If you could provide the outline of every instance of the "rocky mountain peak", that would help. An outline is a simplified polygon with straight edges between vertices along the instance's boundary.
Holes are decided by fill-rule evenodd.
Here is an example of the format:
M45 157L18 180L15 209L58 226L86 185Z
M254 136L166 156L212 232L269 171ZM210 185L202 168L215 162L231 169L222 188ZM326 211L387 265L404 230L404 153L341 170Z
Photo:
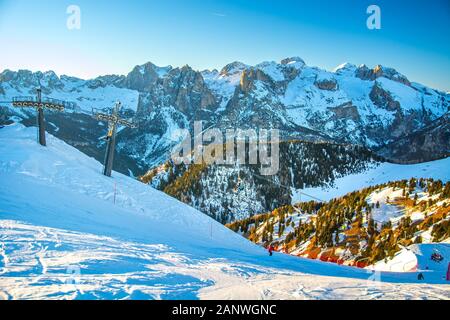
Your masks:
M7 82L11 85L17 87L20 91L20 89L25 87L34 89L40 86L44 87L43 88L44 92L48 92L52 89L60 89L64 87L64 85L54 71L40 72L42 71L34 72L27 70L20 70L16 72L9 70L4 70L0 75L0 82Z
M399 82L408 86L412 85L407 78L392 68L381 66L383 65L377 65L372 69L369 68L364 64L357 68L355 72L355 76L363 80L375 80L380 77L384 77L389 79L395 81Z
M293 57L291 57L283 59L282 59L280 63L283 65L288 65L293 66L297 68L300 68L306 65L303 59L297 56Z
M237 73L241 73L243 71L247 68L248 68L248 65L238 61L233 61L235 62L230 63L223 67L221 71L220 70L220 75L224 76L228 76L233 75Z
M165 76L172 68L171 66L159 67L150 62L144 63L146 64L136 66L127 76L125 83L128 88L140 91L146 91L150 90L151 86L161 77Z
M94 79L86 81L86 85L91 89L102 88L104 88L108 86L123 87L125 84L127 79L125 76L111 75L106 75L104 76L100 76Z
M344 63L336 67L333 71L338 74L345 75L353 75L357 69L358 67L355 65L351 63L347 62Z
M248 92L252 90L254 86L254 81L270 82L271 78L262 70L258 68L250 68L243 71L241 76L240 83L240 87L243 92Z

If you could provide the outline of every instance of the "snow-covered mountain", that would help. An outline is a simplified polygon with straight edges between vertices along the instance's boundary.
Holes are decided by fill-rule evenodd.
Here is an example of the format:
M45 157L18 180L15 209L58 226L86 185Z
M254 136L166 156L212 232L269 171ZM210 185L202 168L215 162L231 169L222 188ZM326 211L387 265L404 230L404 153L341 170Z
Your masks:
M27 128L18 123L0 128L0 267L0 299L171 299L187 298L220 299L406 299L449 299L448 289L440 269L424 270L425 280L419 283L416 272L406 273L376 272L331 264L276 253L271 257L261 248L253 244L196 210L127 176L114 172L112 179L101 175L101 164L51 135L48 136L48 147L42 147L35 142L35 128Z
M221 70L196 71L188 66L176 68L170 66L160 67L150 63L135 67L127 76L103 76L88 81L66 76L59 77L52 72L4 71L0 74L0 101L9 101L14 95L33 95L40 79L45 95L75 102L76 106L72 112L62 115L48 114L49 120L53 123L48 130L75 146L84 146L83 151L101 160L96 151L101 145L98 140L105 130L86 114L93 108L111 108L115 100L121 100L125 107L124 114L139 124L138 130L121 130L119 140L117 169L127 174L130 169L134 174L142 174L148 169L165 161L174 144L173 133L177 128L191 128L193 120L203 120L206 126L221 128L279 128L284 138L299 138L303 140L344 142L363 145L374 149L383 148L382 153L393 160L408 161L420 161L431 160L432 155L419 145L416 152L399 155L397 141L432 125L447 134L448 127L435 125L437 121L448 121L450 95L413 82L392 68L381 66L371 68L346 63L331 71L307 66L300 57L283 59L280 63L268 61L252 66L237 62L230 63ZM7 106L0 111L0 121L5 122L13 116L28 118L33 116L31 112L13 110ZM448 144L445 140L426 141L443 157L449 155ZM70 138L57 131L64 126L70 126L74 132Z

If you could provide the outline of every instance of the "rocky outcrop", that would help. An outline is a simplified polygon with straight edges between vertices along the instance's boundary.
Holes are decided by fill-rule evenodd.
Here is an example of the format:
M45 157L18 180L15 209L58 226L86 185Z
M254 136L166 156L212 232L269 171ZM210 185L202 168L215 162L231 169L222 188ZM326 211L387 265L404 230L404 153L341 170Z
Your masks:
M267 74L262 71L258 69L250 68L251 69L244 70L241 76L240 84L240 88L242 92L246 92L247 93L255 89L254 85L255 81L270 82L272 82L272 80Z
M346 103L336 107L331 108L329 109L333 111L335 119L350 119L354 121L356 123L360 121L360 116L357 109L350 101Z
M236 74L241 72L247 68L249 67L245 64L241 62L237 61L230 63L221 69L220 74L222 76L228 76Z
M366 65L362 65L356 69L355 73L356 77L357 77L363 80L375 80L380 77L384 77L391 80L399 82L405 85L410 86L411 84L409 80L403 75L398 72L392 68L384 67L380 65L375 66L375 68L369 69Z
M137 66L127 75L125 83L126 87L134 90L143 91L151 91L152 87L157 81L160 77L160 75L164 74L173 68L170 66L163 68L158 67L150 62L140 66Z
M169 96L169 99L178 110L190 116L198 110L215 106L215 100L213 95L206 85L200 72L195 71L188 66L185 66L180 69L178 68L171 70L167 76L163 78L162 87L164 93Z
M393 98L390 93L383 88L379 83L375 82L369 95L369 96L371 100L377 107L385 109L389 111L400 111L401 109L400 103Z
M296 65L297 68L301 68L301 67L305 66L305 63L303 59L299 57L291 57L283 59L280 62L281 65Z
M126 77L122 76L112 75L108 75L106 76L101 76L87 82L87 86L91 89L104 88L108 86L113 86L121 88L126 86Z
M317 79L314 84L320 89L323 90L334 91L338 89L338 85L336 80L334 79Z

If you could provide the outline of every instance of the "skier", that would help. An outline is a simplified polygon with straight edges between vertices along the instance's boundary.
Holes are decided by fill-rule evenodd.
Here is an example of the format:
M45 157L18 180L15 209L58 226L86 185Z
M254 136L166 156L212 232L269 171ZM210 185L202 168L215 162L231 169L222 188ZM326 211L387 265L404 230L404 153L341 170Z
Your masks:
M421 273L419 273L418 276L418 280L424 280L424 275Z
M271 243L268 247L269 256L272 256L274 249L274 248Z

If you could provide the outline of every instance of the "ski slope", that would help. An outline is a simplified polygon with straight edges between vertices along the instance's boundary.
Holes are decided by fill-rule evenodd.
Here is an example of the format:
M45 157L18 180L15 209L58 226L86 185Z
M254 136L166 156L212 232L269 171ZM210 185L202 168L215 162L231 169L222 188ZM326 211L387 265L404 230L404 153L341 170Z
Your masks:
M152 188L126 176L116 173L110 179L101 175L102 164L48 134L48 147L44 148L35 142L36 128L26 128L19 124L0 128L0 298L5 299L450 299L450 289L441 273L430 269L423 282L417 281L417 272L395 273L359 269L294 257L278 253L270 258L264 249L253 244L196 210Z
M325 187L315 187L296 190L292 190L293 194L292 203L294 204L303 201L308 201L312 199L308 195L324 201L328 201L334 198L342 196L350 192L361 189L366 187L404 179L408 180L413 177L418 178L428 178L439 179L445 182L450 180L450 157L444 159L423 163L406 165L389 163L385 162L380 164L375 165L363 172L349 175L335 179L333 186Z
M394 271L398 272L411 271L420 271L426 275L431 270L439 272L443 274L447 272L448 265L450 262L450 243L431 243L427 244L414 244L406 248L404 248L395 255L393 259L386 261L380 261L368 268L381 271ZM431 256L434 253L440 253L445 260L439 262L431 260Z

